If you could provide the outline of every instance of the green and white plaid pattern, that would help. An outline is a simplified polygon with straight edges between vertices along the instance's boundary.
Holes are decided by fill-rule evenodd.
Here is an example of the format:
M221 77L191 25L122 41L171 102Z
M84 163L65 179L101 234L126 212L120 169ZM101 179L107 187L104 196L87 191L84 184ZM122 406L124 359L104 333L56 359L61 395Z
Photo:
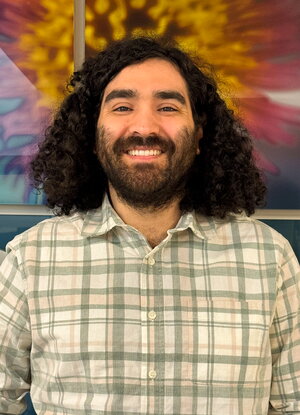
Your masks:
M23 411L22 395L30 389L34 406L38 415L146 415L237 415L300 414L300 390L299 265L287 241L268 226L243 216L233 216L226 220L207 219L191 213L185 214L160 245L151 249L142 235L119 219L106 198L101 209L69 217L53 218L41 223L17 237L8 246L9 253L0 270L0 414L16 414Z

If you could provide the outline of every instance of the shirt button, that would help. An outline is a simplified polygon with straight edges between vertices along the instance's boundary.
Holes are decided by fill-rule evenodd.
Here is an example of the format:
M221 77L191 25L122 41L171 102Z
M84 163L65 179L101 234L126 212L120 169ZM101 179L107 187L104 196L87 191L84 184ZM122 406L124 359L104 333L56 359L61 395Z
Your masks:
M150 265L154 265L155 263L155 259L153 257L149 257L148 260L148 264Z
M156 319L157 315L155 311L153 310L152 310L148 312L148 318L153 321Z
M153 257L145 258L147 257L143 258L143 262L144 264L153 265L155 264L155 259Z
M151 379L155 379L157 376L157 372L154 370L150 370L148 373L149 378Z

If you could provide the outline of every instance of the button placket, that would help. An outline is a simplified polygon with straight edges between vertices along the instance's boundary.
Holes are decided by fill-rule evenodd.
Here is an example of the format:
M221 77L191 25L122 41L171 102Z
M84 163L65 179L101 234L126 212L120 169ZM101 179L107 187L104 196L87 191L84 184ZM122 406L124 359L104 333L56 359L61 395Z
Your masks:
M153 354L151 353L155 352L153 341L153 337L152 336L156 337L153 330L157 330L156 325L154 327L154 322L157 318L157 312L153 309L151 309L151 304L153 308L152 300L148 299L148 311L146 315L148 322L149 323L144 325L143 330L144 336L142 337L148 341L144 344L147 344L148 352L149 353ZM145 275L151 276L150 281L152 281L153 277L153 273L154 271L152 267L157 263L153 256L145 256L142 261L143 263L143 267L145 271ZM148 369L147 374L148 379L153 382L157 377L157 371L152 367L148 365ZM149 286L149 279L147 279L147 289L151 289ZM147 335L146 331L147 329ZM151 287L151 282L150 285Z

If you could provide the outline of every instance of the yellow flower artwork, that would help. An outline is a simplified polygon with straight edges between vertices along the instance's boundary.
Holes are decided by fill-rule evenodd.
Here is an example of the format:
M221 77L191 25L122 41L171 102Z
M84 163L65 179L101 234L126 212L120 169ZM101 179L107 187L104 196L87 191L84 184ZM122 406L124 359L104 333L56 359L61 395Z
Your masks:
M289 158L289 169L297 168L295 157L300 155L300 104L293 102L286 104L271 99L272 93L287 94L300 88L300 2L296 0L104 0L86 0L86 56L106 46L109 41L122 38L129 34L143 34L152 33L171 36L187 50L198 54L215 68L215 74L220 86L220 93L229 105L243 120L255 138L257 159L271 182L275 176L283 176L285 181L291 182L286 163L279 160L278 154L279 148L286 152L285 158ZM52 1L42 0L0 0L2 15L0 19L1 28L0 45L7 60L3 59L7 81L0 92L2 100L20 96L20 91L14 91L8 68L12 61L35 88L35 92L27 90L26 99L28 105L39 110L35 113L44 119L47 113L65 93L64 89L67 79L73 71L73 2L69 0ZM21 133L12 123L12 113L20 113L21 108L17 107L13 110L0 114L2 149L6 148L10 136ZM36 138L24 144L19 154L26 154L26 150L36 142L38 127L33 121L23 118L26 131ZM8 172L13 165L12 158L7 165L0 166ZM292 173L299 175L299 168Z

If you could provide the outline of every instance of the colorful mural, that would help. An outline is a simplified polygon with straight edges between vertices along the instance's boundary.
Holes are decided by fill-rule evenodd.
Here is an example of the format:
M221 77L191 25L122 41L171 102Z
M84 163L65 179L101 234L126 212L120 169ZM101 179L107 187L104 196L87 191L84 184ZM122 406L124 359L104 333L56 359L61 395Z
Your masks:
M86 50L88 55L105 46L109 40L121 38L130 33L149 33L167 34L173 37L188 50L195 50L207 61L213 64L220 83L220 92L230 105L243 119L255 138L257 160L264 170L270 190L268 208L300 208L300 186L298 178L300 174L300 103L292 99L285 103L290 91L300 90L300 1L293 0L197 0L86 0ZM0 106L0 203L41 203L41 197L34 193L25 179L26 164L35 147L37 139L56 100L62 96L64 84L72 69L73 4L71 0L52 2L44 0L0 0L2 14L0 18L1 75ZM285 100L275 100L271 98L273 93L284 93Z
M30 185L27 174L28 164L36 149L38 141L49 121L50 115L55 108L57 101L62 97L66 79L73 69L72 55L73 29L73 0L59 2L60 9L50 2L42 1L28 1L18 0L12 1L0 0L1 13L0 18L0 203L15 203L38 204L43 203L43 196L34 190Z

